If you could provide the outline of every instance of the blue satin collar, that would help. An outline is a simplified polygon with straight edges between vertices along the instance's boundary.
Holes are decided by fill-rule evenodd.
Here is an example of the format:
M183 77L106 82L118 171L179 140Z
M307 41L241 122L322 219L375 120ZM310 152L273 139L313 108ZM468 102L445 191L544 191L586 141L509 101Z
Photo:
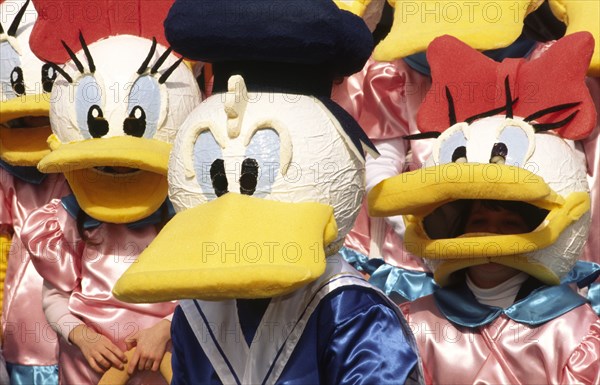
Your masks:
M562 280L560 285L554 286L543 286L533 291L525 298L504 309L479 303L464 282L456 286L441 288L432 293L439 309L447 319L458 325L472 328L489 324L502 314L517 322L533 326L537 326L556 318L584 304L588 301L572 290L568 285L574 283L581 287L590 285L600 274L600 266L594 263L579 261L568 275Z
M128 228L133 229L145 227L145 226L159 224L162 220L162 211L166 205L168 211L167 218L170 219L176 214L173 206L168 197L158 210L149 216L140 220L126 224ZM73 193L60 199L62 205L70 216L76 219L81 210L81 209ZM100 226L103 222L97 220L86 214L83 227L86 231Z
M47 176L47 174L44 174L38 171L36 167L22 166L14 166L7 163L0 159L0 168L5 169L8 173L17 178L25 182L38 185L42 183Z
M401 268L385 263L383 259L374 258L370 259L363 254L343 246L340 253L346 261L359 271L370 274L369 283L380 289L394 301L398 303L408 301L413 301L421 297L432 294L438 287L433 278L432 274L420 271L409 270Z

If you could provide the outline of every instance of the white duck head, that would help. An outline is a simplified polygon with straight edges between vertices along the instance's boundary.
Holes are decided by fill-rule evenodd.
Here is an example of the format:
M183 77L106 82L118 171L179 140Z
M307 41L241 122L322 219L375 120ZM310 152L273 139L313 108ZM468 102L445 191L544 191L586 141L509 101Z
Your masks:
M561 39L537 60L509 59L497 64L453 37L445 36L434 40L428 50L428 59L432 66L433 87L419 111L418 120L422 133L408 139L437 138L432 155L422 169L385 180L373 189L368 197L371 215L382 216L404 214L407 225L404 243L409 251L426 259L434 274L435 280L442 285L448 284L454 271L492 261L524 271L546 283L556 284L574 265L587 239L590 203L584 158L572 140L583 138L591 132L596 122L594 106L584 81L594 43L590 33L579 33ZM526 233L464 233L465 215L473 200L512 202L502 204L523 212L530 227ZM449 116L451 126L446 129Z
M135 23L121 23L103 18L117 17L103 1L72 4L70 24L49 11L39 13L48 16L39 18L34 31L34 37L45 36L50 42L41 42L33 48L38 56L51 63L53 69L60 74L54 85L51 96L50 120L53 134L48 140L52 152L40 161L38 168L45 173L64 173L82 210L95 219L113 223L127 223L146 217L159 208L167 197L167 172L168 158L177 130L187 115L200 101L200 93L190 69L165 46L165 38L160 26L171 1L140 2L137 13L126 14L137 19ZM85 13L93 5L97 6L101 19L95 24L86 23ZM38 9L61 5L50 1L35 2Z
M364 151L373 151L372 145L355 121L329 98L333 76L349 74L360 69L368 57L372 43L369 30L361 19L327 2L296 3L298 12L289 12L286 2L239 2L240 6L248 5L249 13L240 15L236 25L214 25L224 36L215 35L215 42L204 42L202 35L211 33L211 25L202 32L177 30L185 18L228 20L218 12L225 10L218 1L209 0L195 11L176 1L166 22L167 34L176 51L214 63L215 92L191 113L178 134L169 166L169 195L178 213L115 286L114 292L120 299L133 302L156 301L177 298L198 298L214 300L230 298L262 298L284 295L316 279L324 272L326 257L338 251L358 212L364 192ZM267 20L278 25L279 37L271 36L273 32L252 29ZM328 34L311 35L312 27L325 28ZM233 38L248 30L245 41ZM331 46L318 46L324 39L330 40ZM166 249L177 258L164 258ZM151 288L143 277L153 277Z
M29 45L29 38L37 16L34 6L29 0L9 0L0 2L0 159L12 166L36 166L40 159L50 152L46 140L51 133L48 119L50 92L57 74L51 66L40 61L32 52Z

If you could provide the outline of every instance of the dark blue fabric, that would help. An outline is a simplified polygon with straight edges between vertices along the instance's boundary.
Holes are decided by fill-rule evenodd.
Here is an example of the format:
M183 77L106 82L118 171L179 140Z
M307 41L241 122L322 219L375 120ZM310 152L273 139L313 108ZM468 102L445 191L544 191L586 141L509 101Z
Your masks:
M126 224L131 229L135 229L144 227L148 225L153 225L161 223L162 220L163 210L166 205L167 209L167 219L171 219L175 214L175 210L168 197L158 210L149 216L140 220ZM81 211L81 209L73 193L62 198L61 199L61 204L70 216L76 219ZM95 219L86 214L83 227L86 231L100 226L102 222Z
M483 54L496 61L499 62L507 58L520 58L527 57L535 47L536 42L522 34L517 40L507 47L498 49L483 51ZM411 68L422 74L430 77L431 75L429 65L427 61L425 52L421 52L405 57L404 60Z
M237 301L238 316L241 328L248 346L250 346L258 328L261 320L270 302L269 298L265 299L238 299Z
M38 185L42 183L47 176L47 174L44 174L38 171L36 167L32 167L14 166L9 164L5 162L0 159L0 167L6 170L10 174L19 179L28 183Z
M590 279L598 276L598 265L586 262L578 263L565 278L560 285L552 286L543 286L533 291L525 298L516 302L506 309L485 305L478 302L464 281L457 285L438 289L433 294L437 306L447 319L456 324L468 327L476 327L488 324L503 314L517 322L533 326L537 326L556 318L588 302L585 298L573 291L568 285L574 283L581 285L585 283L590 283Z
M309 0L176 0L172 6L164 24L166 37L173 49L187 58L213 63L239 61L273 62L315 65L322 65L322 71L335 76L345 76L360 71L374 48L371 33L362 19L348 12L340 10L333 1Z
M276 383L289 385L322 384L403 384L417 362L417 357L411 349L402 332L402 328L395 312L372 290L360 287L346 287L331 293L321 301L309 319L306 328L280 377ZM175 312L172 323L173 358L172 363L174 376L172 381L173 385L190 384L222 384L199 344L182 310L178 307Z

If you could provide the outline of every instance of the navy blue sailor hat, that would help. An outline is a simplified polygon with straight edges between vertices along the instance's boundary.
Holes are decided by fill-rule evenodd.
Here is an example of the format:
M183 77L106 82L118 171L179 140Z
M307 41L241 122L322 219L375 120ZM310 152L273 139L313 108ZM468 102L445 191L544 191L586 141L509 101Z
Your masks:
M213 63L215 79L214 92L224 91L228 77L237 73L243 76L250 91L266 90L329 97L333 80L360 71L369 57L373 49L372 35L363 20L352 13L339 9L332 0L175 0L165 22L165 34L173 50L189 59Z

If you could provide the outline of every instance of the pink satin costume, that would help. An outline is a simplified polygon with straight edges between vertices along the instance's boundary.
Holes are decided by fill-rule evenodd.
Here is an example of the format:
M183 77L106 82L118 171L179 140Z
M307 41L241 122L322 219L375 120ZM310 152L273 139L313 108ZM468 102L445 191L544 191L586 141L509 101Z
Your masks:
M25 182L11 175L0 167L0 224L11 226L14 232L10 250L4 290L4 303L2 311L3 345L3 353L7 362L14 364L30 366L43 366L56 365L58 337L47 322L42 307L42 279L31 262L31 257L22 243L22 233L26 230L25 221L31 212L51 201L68 193L69 189L63 176L55 174L47 176L39 185ZM31 222L28 226L36 227L37 223Z
M382 154L377 160L367 157L367 190L382 180L408 170L419 168L431 151L431 140L422 140L410 142L401 138L406 135L418 133L416 122L416 112L431 85L431 80L412 69L402 60L386 63L369 60L362 71L348 78L341 84L334 87L332 98L355 118ZM366 202L364 202L354 227L346 238L345 246L373 258L383 258L388 264L410 270L421 271L427 270L422 261L404 250L402 245L403 223L401 217L385 218L370 218L367 213ZM383 151L386 147L392 151Z
M33 262L48 283L57 289L70 294L68 302L68 312L56 320L61 333L59 363L61 384L96 384L100 377L88 365L79 349L68 342L68 333L78 324L82 322L110 339L122 350L126 350L125 339L137 331L151 327L160 321L171 316L176 306L174 302L153 304L130 304L119 301L112 294L112 288L116 281L136 260L138 255L156 237L157 231L154 225L147 225L133 230L124 225L104 223L86 232L88 243L82 240L77 230L76 220L67 213L59 200L55 200L31 214L26 224L22 239L33 256ZM136 374L128 383L165 383L160 374L146 371Z
M503 384L521 385L540 384L590 385L600 383L600 320L588 304L583 305L538 327L531 327L514 321L503 315L486 325L474 328L459 326L447 320L437 307L432 295L399 305L415 337L423 362L426 384L475 384L480 385Z

